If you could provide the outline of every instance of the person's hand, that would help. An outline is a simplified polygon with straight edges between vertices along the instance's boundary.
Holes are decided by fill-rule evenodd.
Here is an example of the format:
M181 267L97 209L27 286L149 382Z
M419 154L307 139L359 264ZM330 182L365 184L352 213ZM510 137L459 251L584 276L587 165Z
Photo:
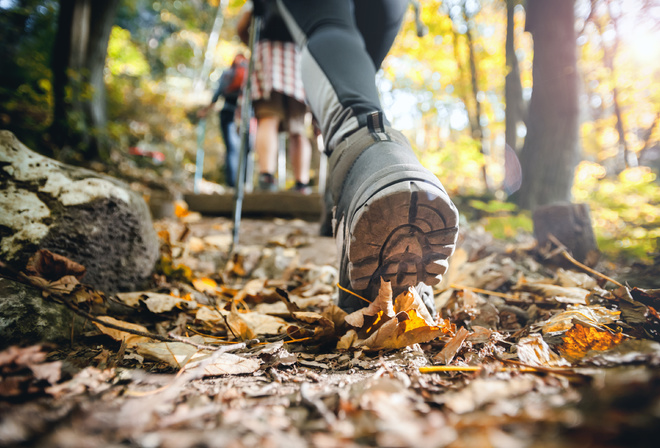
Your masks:
M206 106L197 111L197 117L200 118L204 118L206 117L211 106Z

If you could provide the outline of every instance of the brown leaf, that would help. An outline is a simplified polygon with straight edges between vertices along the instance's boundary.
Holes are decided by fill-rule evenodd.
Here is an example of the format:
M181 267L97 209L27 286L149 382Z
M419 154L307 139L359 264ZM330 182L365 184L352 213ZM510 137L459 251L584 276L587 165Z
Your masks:
M150 338L133 334L127 332L104 326L100 323L94 322L94 323L102 333L107 335L118 341L125 341L128 348L143 342L151 342ZM99 319L105 322L117 325L125 328L142 332L148 332L145 326L124 322L108 316L100 316Z
M602 306L589 306L577 305L575 306L568 306L567 310L556 315L544 323L542 323L542 330L543 334L561 333L571 329L576 321L585 325L598 327L607 324L616 322L622 312L610 310Z
M50 293L57 294L69 294L74 290L76 286L80 284L78 280L75 276L71 275L66 275L48 284L46 291Z
M447 321L442 320L436 325L418 293L414 288L410 288L405 292L399 295L393 303L391 286L389 282L382 281L378 297L366 308L352 313L345 318L348 324L357 328L358 337L363 338L352 346L363 347L370 350L391 349L402 348L417 343L427 342L437 337L451 332L451 324Z
M61 361L49 362L44 362L47 356L46 347L39 345L22 348L12 346L0 352L0 397L19 397L43 392L47 384L54 385L60 380L62 367Z
M203 366L203 377L207 377L223 375L232 375L254 373L260 368L260 361L252 358L246 358L230 353L222 353L215 360ZM184 370L190 370L196 368L206 360L202 359L201 360L187 363Z
M136 344L136 349L137 353L149 359L165 362L172 367L177 368L181 368L198 354L198 349L192 345L181 342L144 342Z
M44 278L52 281L68 275L74 276L79 280L83 277L86 271L85 267L61 255L57 254L45 249L40 249L30 258L26 266L26 271L28 274Z
M551 350L540 334L533 334L520 340L516 346L519 359L524 363L533 366L542 366L549 367L566 366L570 364Z
M357 328L362 328L365 323L365 316L376 316L380 315L383 318L391 319L396 315L392 301L392 290L390 282L381 281L381 284L377 298L367 307L356 311L346 316L345 320L350 325Z
M456 334L445 346L442 351L435 355L433 359L434 361L442 364L447 365L451 362L462 346L469 333L468 330L463 327L458 329Z

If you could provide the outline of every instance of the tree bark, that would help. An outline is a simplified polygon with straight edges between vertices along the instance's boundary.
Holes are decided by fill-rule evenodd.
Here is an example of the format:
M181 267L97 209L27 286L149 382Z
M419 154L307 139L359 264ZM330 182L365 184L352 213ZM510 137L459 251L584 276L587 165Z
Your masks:
M54 145L61 149L67 147L82 154L86 160L97 159L107 148L105 133L107 120L106 95L103 75L109 37L119 0L94 1L90 0L60 0L60 8L57 33L52 55L54 114L51 136Z
M471 80L472 92L475 105L475 115L471 121L472 137L479 142L480 151L484 157L484 163L482 166L482 174L486 190L491 192L493 188L487 169L489 161L490 151L484 139L484 131L481 125L481 119L482 111L478 93L479 93L479 88L477 68L472 31L469 18L468 19L464 4L463 9L464 18L466 23L466 36L469 53L469 61Z
M574 0L528 0L526 29L533 34L534 44L533 77L534 83L529 109L528 131L521 155L523 178L517 201L522 208L531 209L555 202L570 202L574 174L578 159L578 97L576 43L574 27Z
M517 126L519 122L524 120L524 102L522 94L522 88L520 70L517 56L515 52L514 23L514 7L518 2L515 0L507 0L507 25L505 49L507 72L505 79L505 102L506 106L505 127L505 143L517 153L518 152L517 141Z

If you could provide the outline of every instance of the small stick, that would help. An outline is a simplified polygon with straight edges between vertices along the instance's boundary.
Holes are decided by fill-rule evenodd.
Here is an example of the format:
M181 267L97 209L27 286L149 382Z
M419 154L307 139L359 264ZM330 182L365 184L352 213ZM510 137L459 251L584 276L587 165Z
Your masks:
M467 286L458 284L449 284L450 288L456 289L460 289L472 291L478 293L486 294L513 300L519 300L519 296L509 294L486 290L474 287Z
M370 304L372 303L372 302L365 298L361 296L356 293L349 290L343 287L338 283L335 285L341 290L348 293L353 295Z
M599 272L594 270L578 261L571 256L568 252L564 245L552 234L548 234L548 239L558 246L561 251L562 256L575 265L588 272L594 275L610 282L618 286L618 287L625 288L625 286L619 282Z

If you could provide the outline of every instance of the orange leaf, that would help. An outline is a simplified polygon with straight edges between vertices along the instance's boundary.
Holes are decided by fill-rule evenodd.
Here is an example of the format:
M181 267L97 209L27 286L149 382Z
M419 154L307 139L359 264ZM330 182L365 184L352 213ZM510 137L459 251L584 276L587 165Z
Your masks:
M175 216L179 218L185 217L189 214L188 205L185 201L181 200L176 200L174 206L175 204Z
M590 350L605 351L619 344L624 338L623 334L602 330L592 327L576 324L563 335L563 344L557 347L560 352L566 357L574 359L580 359L586 355Z

